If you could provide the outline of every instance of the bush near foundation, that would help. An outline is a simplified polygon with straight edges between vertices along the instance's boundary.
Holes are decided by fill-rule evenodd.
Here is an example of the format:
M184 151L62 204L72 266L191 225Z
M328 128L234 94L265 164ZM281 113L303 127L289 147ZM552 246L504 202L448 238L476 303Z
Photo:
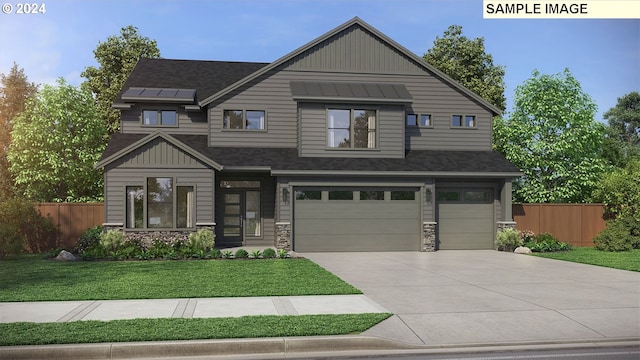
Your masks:
M25 250L36 253L42 253L50 250L56 247L56 241L58 232L50 218L45 218L35 209L34 204L21 198L11 198L0 202L0 219L2 219L3 224L7 225L23 238Z

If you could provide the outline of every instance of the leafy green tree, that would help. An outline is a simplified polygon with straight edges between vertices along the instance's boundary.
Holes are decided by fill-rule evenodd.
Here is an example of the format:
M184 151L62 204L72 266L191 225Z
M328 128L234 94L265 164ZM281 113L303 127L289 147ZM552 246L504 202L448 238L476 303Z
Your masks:
M424 60L477 94L498 108L504 111L506 106L506 102L504 94L504 86L505 67L498 65L494 65L492 55L485 52L484 37L470 39L463 35L462 27L458 25L451 25L444 33L442 37L436 37L434 44L423 56Z
M567 69L562 73L551 75L542 75L535 71L532 77L516 88L514 110L508 119L497 118L494 122L494 148L499 151L509 160L523 171L524 175L520 180L514 183L514 201L519 202L539 203L546 202L556 203L565 202L572 203L589 202L593 191L603 173L608 170L608 166L602 156L602 146L604 126L594 120L596 106L588 94L584 93L578 82Z
M640 159L634 158L629 160L625 168L619 168L603 176L594 192L594 199L605 204L607 217L611 218L626 217L634 218L636 223L640 224Z
M12 124L16 116L22 112L28 99L36 93L37 89L37 85L28 81L23 69L19 69L15 61L8 75L0 74L0 201L12 197L14 184L9 168L9 163L7 157L7 153L11 139Z
M607 137L605 141L607 152L607 157L612 164L619 167L624 167L629 158L634 157L640 157L640 93L636 92L631 92L618 99L616 106L608 110L604 115L604 119L608 120Z
M110 36L106 42L100 42L94 52L95 59L101 66L97 68L89 66L80 74L88 80L81 85L90 90L95 96L95 102L101 117L108 125L110 134L118 131L120 123L119 111L111 108L111 106L134 67L141 58L159 58L160 54L156 41L140 35L136 27L130 25L121 29L120 36Z
M26 108L15 120L8 156L11 165L10 169L14 176L17 191L31 201L46 202L78 202L102 200L102 173L92 167L98 161L106 145L104 141L107 131L107 126L100 118L99 113L93 105L93 97L89 91L68 85L63 79L59 79L56 86L47 85L28 101Z

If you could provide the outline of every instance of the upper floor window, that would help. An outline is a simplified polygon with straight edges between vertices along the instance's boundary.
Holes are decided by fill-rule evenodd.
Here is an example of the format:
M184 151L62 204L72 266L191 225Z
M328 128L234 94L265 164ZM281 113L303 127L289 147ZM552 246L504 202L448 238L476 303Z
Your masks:
M177 126L177 112L174 110L143 110L143 125L160 126Z
M406 123L408 126L412 126L429 127L433 126L431 114L407 114L406 117Z
M265 130L265 111L255 110L223 110L223 129L255 130Z
M327 125L327 147L332 148L376 148L377 110L351 109L328 109L327 114L328 118Z
M452 127L465 127L472 128L476 127L476 117L472 115L452 115L452 121L451 123Z

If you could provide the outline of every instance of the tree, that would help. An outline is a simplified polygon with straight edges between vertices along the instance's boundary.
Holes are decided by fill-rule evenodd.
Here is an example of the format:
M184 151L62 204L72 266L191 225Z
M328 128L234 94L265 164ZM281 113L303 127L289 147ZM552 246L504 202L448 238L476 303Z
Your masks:
M118 131L120 123L119 111L111 108L111 106L134 67L141 58L159 58L160 54L156 41L140 35L136 27L130 25L121 29L120 36L110 36L106 42L100 42L94 52L95 59L100 65L99 69L90 65L80 74L88 80L82 85L90 90L95 96L95 102L101 117L108 125L110 134Z
M100 200L102 196L102 173L92 167L98 161L105 147L104 139L107 133L107 126L101 119L98 112L94 106L92 94L85 89L80 89L67 84L63 79L59 79L56 86L47 85L28 101L26 108L15 120L12 136L13 140L8 155L17 190L29 200L42 202L59 201L75 202Z
M607 137L605 141L609 160L614 165L623 168L630 157L640 157L640 93L636 92L631 92L618 99L616 106L608 110L604 115L604 119L608 120Z
M523 171L524 177L514 183L514 201L535 203L544 202L567 202L571 203L588 202L601 176L608 168L602 156L602 146L604 126L594 120L596 105L588 95L582 91L580 84L566 68L563 73L552 75L540 75L536 70L532 77L516 88L514 110L508 119L497 118L494 122L494 148L499 151L509 160Z
M433 47L424 54L424 60L477 94L504 112L506 105L504 93L504 85L505 67L498 65L494 65L492 55L485 53L484 37L470 39L463 35L461 25L452 25L444 32L443 37L436 37Z
M23 69L19 69L17 64L14 63L8 75L0 74L0 180L0 200L9 198L13 196L13 180L9 171L9 163L7 157L8 148L11 141L11 131L14 118L24 110L26 101L37 92L37 85L28 81Z

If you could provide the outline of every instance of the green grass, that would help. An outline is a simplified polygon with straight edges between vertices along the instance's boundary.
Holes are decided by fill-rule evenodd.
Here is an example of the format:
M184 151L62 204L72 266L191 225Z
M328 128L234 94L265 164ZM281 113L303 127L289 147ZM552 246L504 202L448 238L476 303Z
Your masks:
M234 318L179 319L147 319L103 321L80 321L65 323L0 323L0 346L59 344L83 343L119 342L213 339L269 337L357 334L388 318L392 314L375 314L311 315L289 316L253 316Z
M595 248L581 247L577 247L572 250L563 252L543 253L532 253L532 255L547 258L582 263L607 267L625 270L636 271L640 272L640 249L635 249L630 251L620 252L609 252L596 250Z
M179 298L268 296L359 294L359 290L307 259L218 260L137 261L59 262L31 255L4 259L0 263L0 301L44 301Z

